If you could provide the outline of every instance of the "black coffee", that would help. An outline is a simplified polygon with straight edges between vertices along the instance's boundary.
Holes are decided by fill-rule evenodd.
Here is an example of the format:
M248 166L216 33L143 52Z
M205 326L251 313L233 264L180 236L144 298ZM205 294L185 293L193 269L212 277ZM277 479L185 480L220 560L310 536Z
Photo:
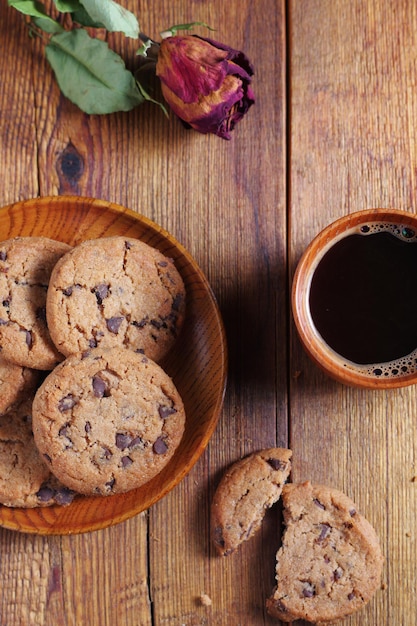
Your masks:
M371 225L361 227L361 233L351 234L340 240L323 256L312 278L309 303L313 322L326 343L344 358L359 364L379 364L400 359L400 367L406 373L411 363L404 361L401 366L401 358L417 350L417 238L411 229L393 225ZM377 375L382 373L380 369L372 371ZM395 368L394 375L400 373Z

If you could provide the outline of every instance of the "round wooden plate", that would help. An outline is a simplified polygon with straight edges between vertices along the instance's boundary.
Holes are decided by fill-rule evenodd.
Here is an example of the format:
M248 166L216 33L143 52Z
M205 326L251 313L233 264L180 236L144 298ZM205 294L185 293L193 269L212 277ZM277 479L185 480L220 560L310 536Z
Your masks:
M0 208L0 241L17 236L44 236L75 245L86 239L120 235L138 238L173 258L185 284L187 295L187 314L183 329L175 347L162 365L173 379L183 399L186 411L186 425L183 439L173 458L160 474L143 486L124 494L109 496L78 497L67 507L54 506L43 508L28 509L0 506L0 526L10 529L39 534L69 534L97 530L119 523L147 509L164 496L185 477L205 449L217 423L224 396L227 368L227 351L224 328L215 298L206 278L188 252L169 234L150 220L128 209L107 201L78 197L61 197L57 196L24 201Z

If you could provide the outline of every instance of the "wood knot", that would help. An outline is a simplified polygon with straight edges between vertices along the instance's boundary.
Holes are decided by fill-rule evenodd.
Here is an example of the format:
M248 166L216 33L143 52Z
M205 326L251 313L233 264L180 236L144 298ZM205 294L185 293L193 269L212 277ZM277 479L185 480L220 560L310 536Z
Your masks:
M59 156L57 162L57 171L60 183L60 193L71 191L74 192L78 192L78 183L84 171L84 160L73 144L70 141L68 144Z

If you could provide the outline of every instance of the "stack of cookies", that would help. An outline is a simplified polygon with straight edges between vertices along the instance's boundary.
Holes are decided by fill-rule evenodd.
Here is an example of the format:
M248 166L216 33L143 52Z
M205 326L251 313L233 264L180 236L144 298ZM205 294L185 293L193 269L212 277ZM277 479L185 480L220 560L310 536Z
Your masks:
M70 503L76 494L109 495L128 491L146 483L164 468L179 445L184 431L185 417L183 402L173 382L159 364L175 343L185 317L185 289L181 277L172 260L138 239L116 236L86 241L74 247L43 237L22 237L0 242L0 503L9 506L30 507Z

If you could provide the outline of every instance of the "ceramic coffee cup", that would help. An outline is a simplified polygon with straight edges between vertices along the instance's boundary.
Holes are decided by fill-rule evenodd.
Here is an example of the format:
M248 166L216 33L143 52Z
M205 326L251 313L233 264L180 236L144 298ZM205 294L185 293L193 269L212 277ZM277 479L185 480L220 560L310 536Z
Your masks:
M370 209L346 215L328 226L316 236L302 255L294 275L291 298L293 316L300 340L312 360L330 376L340 382L352 386L378 389L401 387L417 383L417 215L394 209Z

